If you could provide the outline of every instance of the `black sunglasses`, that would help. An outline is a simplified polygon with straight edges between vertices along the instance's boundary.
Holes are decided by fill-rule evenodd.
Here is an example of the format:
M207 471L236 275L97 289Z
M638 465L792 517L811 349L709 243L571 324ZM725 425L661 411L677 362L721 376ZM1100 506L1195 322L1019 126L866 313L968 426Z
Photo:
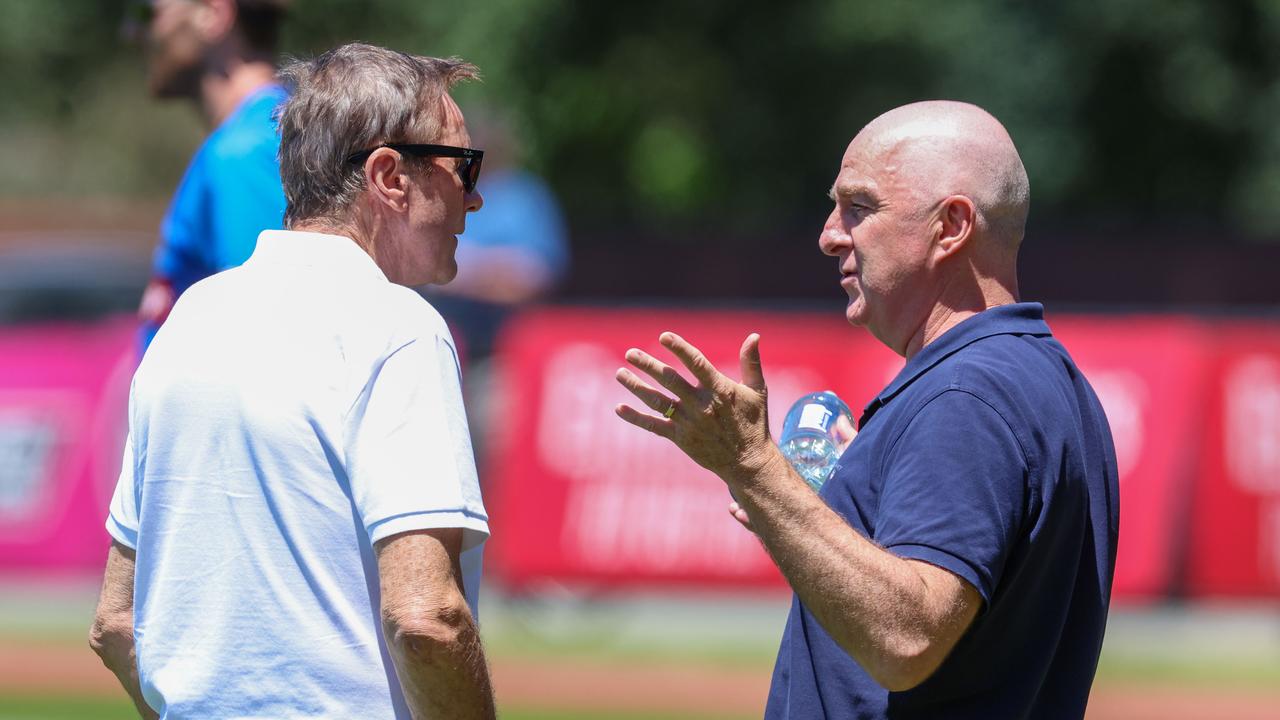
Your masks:
M347 158L348 163L357 164L362 163L377 149L385 147L406 154L421 158L430 157L446 157L463 159L456 169L466 193L474 192L479 175L484 151L475 149L431 144L411 144L389 143L377 147L357 152Z

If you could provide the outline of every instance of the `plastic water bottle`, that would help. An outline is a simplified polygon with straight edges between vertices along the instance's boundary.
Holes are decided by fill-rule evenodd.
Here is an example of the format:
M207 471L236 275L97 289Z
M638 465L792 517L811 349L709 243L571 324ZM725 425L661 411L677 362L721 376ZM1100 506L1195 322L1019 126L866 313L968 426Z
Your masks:
M780 445L783 455L815 491L819 490L832 473L841 454L855 433L852 417L848 406L832 391L809 393L797 400L786 414L781 433Z

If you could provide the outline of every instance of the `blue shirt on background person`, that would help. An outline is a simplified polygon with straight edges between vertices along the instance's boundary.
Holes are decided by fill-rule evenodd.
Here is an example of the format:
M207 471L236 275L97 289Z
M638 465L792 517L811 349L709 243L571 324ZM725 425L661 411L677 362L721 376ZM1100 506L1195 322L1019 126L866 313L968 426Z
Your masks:
M859 433L820 492L823 499L856 530L894 554L940 566L974 585L984 604L972 626L934 674L914 689L893 693L883 688L835 642L798 598L793 601L775 670L765 718L1081 718L1101 648L1113 576L1118 525L1118 478L1110 431L1099 401L1063 346L1053 337L1038 303L1020 303L992 308L961 322L917 354L863 412Z
M161 225L161 241L153 256L153 273L158 280L168 284L176 297L200 279L243 263L252 253L260 231L282 228L285 199L281 184L278 157L279 137L273 114L287 94L280 85L270 84L248 95L231 115L208 136L188 166ZM140 349L145 351L168 312L158 317L144 319L140 332Z
M504 169L490 173L479 182L487 203L485 211L468 218L465 232L459 238L459 254L485 249L504 249L515 248L538 257L543 270L554 280L559 279L568 269L569 259L565 223L556 198L544 181L529 172L515 169Z

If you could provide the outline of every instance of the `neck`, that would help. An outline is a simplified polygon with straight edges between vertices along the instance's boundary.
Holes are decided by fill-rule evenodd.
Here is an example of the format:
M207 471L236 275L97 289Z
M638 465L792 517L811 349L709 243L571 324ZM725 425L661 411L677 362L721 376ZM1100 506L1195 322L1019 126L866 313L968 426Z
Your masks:
M923 321L907 341L901 352L908 360L929 344L963 321L990 308L1018 302L1016 280L1004 281L988 277L975 279L971 277L964 283L950 282L945 285Z
M311 218L290 225L287 229L300 232L309 232L343 236L350 239L378 263L378 249L374 239L379 236L380 219L366 217L364 213L355 212L346 220L342 221L325 218Z
M277 69L266 59L251 59L232 57L221 62L216 69L202 74L199 100L204 117L211 128L215 128L224 122L248 96L260 88L274 81Z

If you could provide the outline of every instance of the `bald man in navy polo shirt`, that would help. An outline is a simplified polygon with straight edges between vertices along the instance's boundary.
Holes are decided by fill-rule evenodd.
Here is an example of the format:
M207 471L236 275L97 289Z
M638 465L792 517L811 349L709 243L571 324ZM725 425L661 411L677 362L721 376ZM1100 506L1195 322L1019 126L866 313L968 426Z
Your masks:
M658 389L624 367L617 379L657 416L620 404L620 418L672 441L694 460L720 476L738 500L729 512L757 533L795 591L766 709L765 718L1082 718L1101 647L1114 571L1118 520L1117 468L1111 434L1097 396L1045 322L1040 304L1019 302L1015 262L1030 204L1027 175L1009 134L994 117L973 105L938 101L901 106L873 120L850 143L830 193L835 205L818 241L823 253L837 258L849 319L907 359L903 371L864 408L859 433L818 495L788 465L769 435L758 335L748 335L740 352L741 384L722 374L693 346L672 332L659 339L695 377L692 383L658 359L633 348L625 359L652 378Z

